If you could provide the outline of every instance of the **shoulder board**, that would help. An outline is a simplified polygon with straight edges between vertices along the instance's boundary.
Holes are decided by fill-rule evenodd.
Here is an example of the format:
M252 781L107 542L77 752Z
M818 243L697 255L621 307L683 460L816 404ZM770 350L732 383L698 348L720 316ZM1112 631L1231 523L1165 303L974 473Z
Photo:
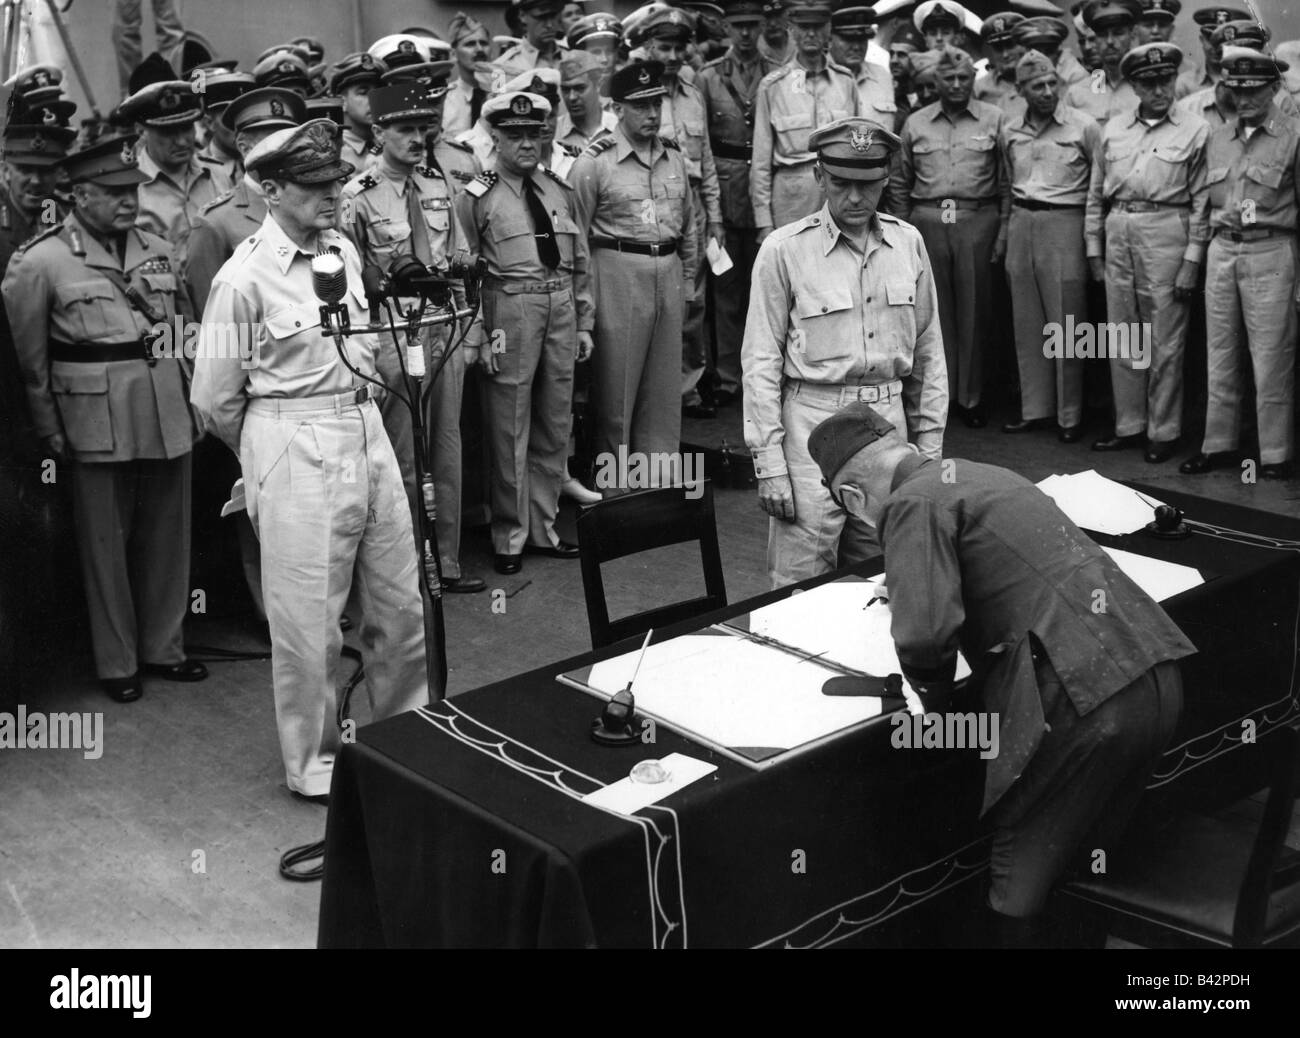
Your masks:
M707 62L702 66L702 69L713 68L722 66L727 62L727 67L722 67L721 70L725 75L730 75L729 61L728 56L724 55Z
M561 142L559 142L559 146L564 153L572 157L576 157L581 154L583 149L576 145L572 145Z
M374 155L382 155L382 147L374 142L365 147L365 154Z
M201 153L196 154L200 162L212 165L225 166L225 161L212 156Z
M613 135L611 134L606 136L598 138L590 143L580 154L595 157L614 147L616 141Z
M877 212L877 218L882 221L901 225L904 223L901 219L891 214L881 212Z
M414 171L425 178L434 179L444 179L440 170L435 167L427 165L417 165Z
M228 201L233 198L235 193L233 188L219 195L212 200L201 207L200 213L204 214Z
M791 73L795 66L792 64L780 66L765 75L760 82L760 86L778 81Z
M376 178L370 173L366 173L357 181L359 190L367 190L377 186L378 182Z
M680 151L680 146L675 139L660 136L660 140L666 149Z
M55 235L62 229L63 224L55 224L38 232L19 245L14 254L19 254L25 251L38 242Z
M565 179L561 177L548 167L543 170L551 179L563 187L568 190L574 190Z
M473 154L473 147L468 143L444 137L439 139L438 144L445 144L451 147Z
M498 174L494 171L487 171L477 177L465 186L465 191L475 197L482 197L498 182Z
M828 58L826 63L828 69L831 69L856 80L856 76L851 70L844 66L833 61Z

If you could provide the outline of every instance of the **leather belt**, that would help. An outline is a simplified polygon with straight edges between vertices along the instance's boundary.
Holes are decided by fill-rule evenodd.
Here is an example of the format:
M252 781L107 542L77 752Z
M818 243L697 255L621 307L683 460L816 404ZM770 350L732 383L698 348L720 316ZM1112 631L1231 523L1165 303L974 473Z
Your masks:
M591 242L592 248L599 248L634 254L656 256L667 256L675 254L678 249L678 240L660 243L651 243L607 237L592 237Z
M1260 241L1276 237L1284 237L1294 235L1296 231L1277 228L1258 228L1249 230L1237 231L1221 227L1215 230L1215 236L1226 238L1236 243Z
M63 363L99 363L144 360L152 365L158 360L150 352L148 344L143 340L118 343L99 343L91 342L71 343L50 340L49 345L49 356L51 360Z
M570 290L573 285L569 276L542 281L505 279L498 276L489 276L484 279L483 286L508 294L546 294Z
M719 157L747 161L752 161L752 145L744 145L722 142L714 142L711 146L715 158Z
M996 197L984 199L956 199L952 198L938 199L911 199L913 208L919 207L950 208L954 207L959 210L975 210L998 204L1000 200Z
M1031 199L1013 199L1013 206L1032 211L1077 211L1082 210L1086 207L1081 203L1077 204L1069 204L1055 203Z
M371 398L374 391L373 387L367 385L344 393L292 398L261 397L250 399L249 409L256 413L274 415L289 412L324 411L332 410L338 413L346 407L362 404Z
M1172 210L1187 210L1189 206L1167 203L1133 200L1117 200L1110 203L1108 211L1115 211L1133 213L1142 213Z

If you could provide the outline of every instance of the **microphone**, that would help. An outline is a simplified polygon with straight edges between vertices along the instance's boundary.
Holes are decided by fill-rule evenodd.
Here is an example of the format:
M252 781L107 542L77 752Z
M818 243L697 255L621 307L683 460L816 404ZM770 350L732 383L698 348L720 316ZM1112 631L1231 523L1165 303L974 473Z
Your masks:
M347 275L344 261L339 253L327 249L313 257L310 263L314 293L322 303L320 310L321 323L338 334L347 333L349 326L347 307L341 305L347 290Z
M363 290L369 307L369 319L371 324L378 324L380 319L380 308L387 294L384 275L380 267L374 264L369 264L362 269Z

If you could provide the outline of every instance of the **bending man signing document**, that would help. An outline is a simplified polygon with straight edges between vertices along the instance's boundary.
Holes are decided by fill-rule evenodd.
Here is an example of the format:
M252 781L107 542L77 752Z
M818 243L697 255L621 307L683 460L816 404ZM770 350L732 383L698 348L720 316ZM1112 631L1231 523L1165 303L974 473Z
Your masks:
M1172 733L1183 703L1178 659L1197 651L1168 616L1035 486L1007 469L953 459L927 461L871 406L857 402L818 425L809 435L809 452L822 471L829 490L846 512L874 527L884 551L894 639L904 676L923 702L942 702L951 687L959 648L983 678L984 708L998 718L1000 754L987 765L983 810L995 827L988 903L1003 945L1032 944L1037 916L1056 880L1095 848L1110 850Z
M336 125L319 119L273 133L250 151L244 163L265 194L269 213L257 232L243 242L215 276L204 316L191 401L209 428L240 456L249 517L261 541L263 587L271 635L274 693L282 754L290 791L320 800L328 793L339 733L334 719L337 672L342 639L339 624L351 588L359 594L366 670L377 720L426 704L429 697L424 658L424 626L411 517L396 457L375 402L377 336L355 335L343 346L363 378L350 372L323 331L310 265L316 252L331 249L341 255L350 287L345 300L353 328L367 324L358 254L346 237L333 229L342 185L354 168L340 159ZM242 332L252 344L251 358L229 347Z

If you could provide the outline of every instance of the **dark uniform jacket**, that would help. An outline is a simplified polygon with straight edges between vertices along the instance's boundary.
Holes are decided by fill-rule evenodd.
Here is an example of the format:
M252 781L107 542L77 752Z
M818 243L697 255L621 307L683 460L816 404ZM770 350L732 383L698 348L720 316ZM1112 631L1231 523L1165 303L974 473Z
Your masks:
M1048 496L1022 477L1000 467L949 459L922 464L909 474L902 469L878 519L877 531L885 554L893 636L905 676L920 691L951 680L959 647L984 682L986 709L1000 714L1001 753L988 767L985 810L1022 772L1041 738L1044 722L1031 653L1044 651L1078 714L1086 715L1160 662L1188 656L1197 650L1161 608L1129 578L1103 550L1074 525Z
M267 209L264 196L250 187L246 179L241 178L234 188L203 207L199 218L191 232L185 265L184 276L195 313L201 316L214 278L221 267L233 254L237 246L259 229L266 215Z
M753 135L754 109L758 86L764 76L779 66L759 55L751 69L749 79L739 61L730 53L705 65L696 81L696 86L705 100L709 134L720 190L723 221L727 226L750 228L754 226L753 211L749 193L749 182Z

